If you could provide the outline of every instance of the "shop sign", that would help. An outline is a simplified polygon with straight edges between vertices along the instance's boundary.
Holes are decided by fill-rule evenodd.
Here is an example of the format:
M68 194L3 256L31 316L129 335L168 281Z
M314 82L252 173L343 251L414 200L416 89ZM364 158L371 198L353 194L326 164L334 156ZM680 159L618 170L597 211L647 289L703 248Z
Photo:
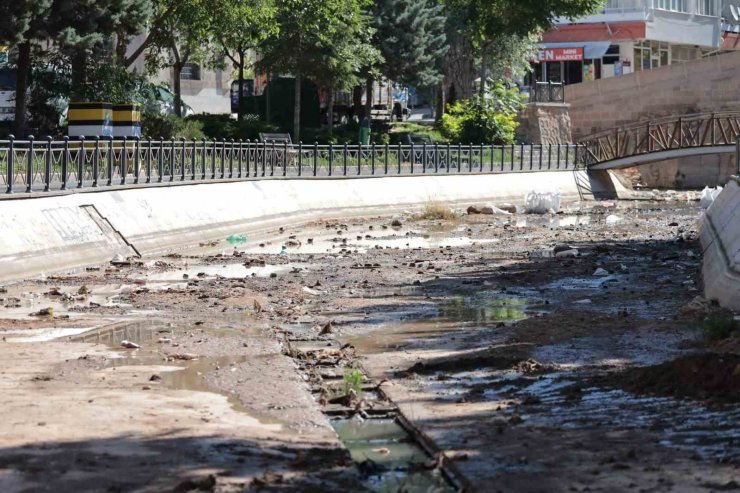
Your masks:
M582 61L584 58L584 48L580 47L576 47L572 48L549 48L538 50L537 58L539 62L577 61Z

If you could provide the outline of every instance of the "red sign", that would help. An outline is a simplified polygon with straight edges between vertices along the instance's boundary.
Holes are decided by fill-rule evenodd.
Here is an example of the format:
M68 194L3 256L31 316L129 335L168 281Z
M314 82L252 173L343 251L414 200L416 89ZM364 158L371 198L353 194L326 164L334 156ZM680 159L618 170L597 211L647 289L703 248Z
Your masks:
M584 57L584 48L580 47L575 47L573 48L547 48L538 51L537 57L539 62L548 62L571 61L583 61Z

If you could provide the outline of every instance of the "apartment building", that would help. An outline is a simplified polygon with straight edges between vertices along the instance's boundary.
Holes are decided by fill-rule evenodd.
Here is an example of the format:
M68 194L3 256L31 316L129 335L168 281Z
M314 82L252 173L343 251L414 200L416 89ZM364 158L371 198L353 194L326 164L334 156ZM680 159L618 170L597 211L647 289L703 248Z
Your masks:
M549 81L570 84L623 75L696 59L728 49L738 49L738 30L733 31L735 25L740 23L733 18L732 12L740 13L740 1L726 0L607 0L606 5L597 13L577 20L559 19L551 30L544 34L533 72L533 79L544 82Z

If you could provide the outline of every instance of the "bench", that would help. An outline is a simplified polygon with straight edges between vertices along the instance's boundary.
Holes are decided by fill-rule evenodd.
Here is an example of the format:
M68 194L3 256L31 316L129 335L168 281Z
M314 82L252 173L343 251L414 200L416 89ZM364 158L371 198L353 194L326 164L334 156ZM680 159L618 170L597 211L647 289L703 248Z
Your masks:
M259 137L262 143L268 143L285 144L292 145L292 141L290 133L259 133Z
M285 146L287 145L287 150L285 160L288 166L297 166L299 150L293 145L290 133L259 133L260 141L265 144L265 153L270 152L270 158L273 163L278 166L282 166L283 160L283 154ZM305 148L302 152L304 159L309 159L313 156L313 151ZM272 150L267 145L272 143L275 147L273 156Z

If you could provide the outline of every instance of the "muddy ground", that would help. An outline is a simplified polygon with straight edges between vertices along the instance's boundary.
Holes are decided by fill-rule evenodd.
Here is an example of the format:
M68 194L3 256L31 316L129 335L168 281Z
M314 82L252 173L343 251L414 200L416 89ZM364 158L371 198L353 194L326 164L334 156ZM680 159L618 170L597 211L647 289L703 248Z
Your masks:
M4 286L2 295L0 359L4 419L0 423L0 491L518 491L643 491L740 491L740 339L734 318L701 298L697 203L675 195L657 201L570 204L563 214L490 216L459 213L455 219L428 219L415 214L314 223L275 231L263 238L233 237L155 258L133 259Z

